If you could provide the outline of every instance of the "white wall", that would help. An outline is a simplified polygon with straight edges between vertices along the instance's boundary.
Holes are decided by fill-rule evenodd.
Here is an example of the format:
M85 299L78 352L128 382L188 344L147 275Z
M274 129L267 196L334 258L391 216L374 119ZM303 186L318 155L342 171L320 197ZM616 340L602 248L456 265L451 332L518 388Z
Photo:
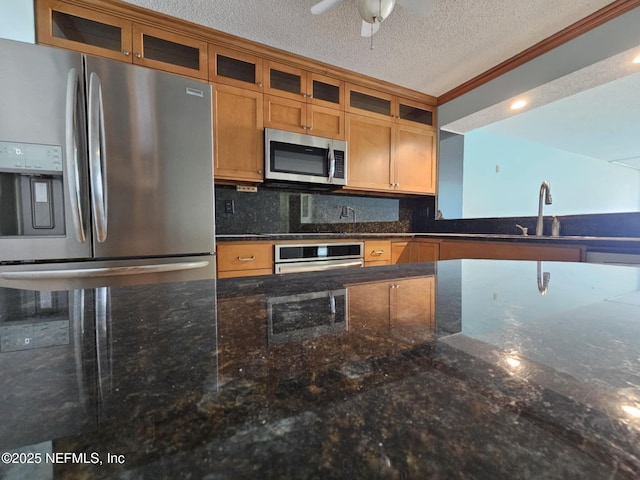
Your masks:
M35 43L35 34L34 9L33 0L0 0L0 38L4 38L31 43Z
M464 136L463 218L523 216L537 216L539 188L543 180L550 181L553 203L544 207L544 216L553 215L586 214L638 211L640 206L640 171L615 165L586 156L574 154L538 143L505 136L481 128Z

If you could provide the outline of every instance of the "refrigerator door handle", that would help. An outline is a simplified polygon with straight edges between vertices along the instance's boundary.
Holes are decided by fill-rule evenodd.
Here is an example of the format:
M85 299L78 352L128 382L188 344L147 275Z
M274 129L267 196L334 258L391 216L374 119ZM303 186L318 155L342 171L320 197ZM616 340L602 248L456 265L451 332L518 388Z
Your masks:
M12 271L0 273L0 278L11 280L42 280L65 279L90 278L123 275L137 275L153 273L158 273L203 268L209 265L209 261L204 260L197 261L173 263L114 267L84 268L72 269Z
M89 77L88 120L89 168L91 185L92 209L97 242L102 243L107 239L107 194L106 155L102 91L100 77L93 71Z
M78 161L78 124L77 113L78 89L78 74L77 69L73 68L68 71L67 81L65 123L66 165L67 186L71 210L71 215L75 229L76 236L79 242L84 243L86 240L82 209Z

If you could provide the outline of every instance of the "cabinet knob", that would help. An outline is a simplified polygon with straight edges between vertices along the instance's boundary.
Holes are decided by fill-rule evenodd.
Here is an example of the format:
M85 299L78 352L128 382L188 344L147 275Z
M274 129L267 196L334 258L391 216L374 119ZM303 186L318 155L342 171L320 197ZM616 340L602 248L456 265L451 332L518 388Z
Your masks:
M264 172L261 170L257 170L258 175L259 174L262 174Z
M134 54L136 58L141 58L142 56L142 54L138 52L137 52Z
M257 82L257 86L260 87L264 86L263 85L263 83L261 82Z
M123 50L122 52L125 56L129 56L130 55L130 51L126 50Z

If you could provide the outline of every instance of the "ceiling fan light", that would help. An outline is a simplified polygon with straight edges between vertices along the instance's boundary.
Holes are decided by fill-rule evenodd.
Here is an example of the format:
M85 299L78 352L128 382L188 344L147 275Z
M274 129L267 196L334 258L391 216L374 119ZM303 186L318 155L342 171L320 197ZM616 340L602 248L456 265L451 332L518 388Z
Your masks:
M393 10L395 6L396 0L358 0L358 10L361 16L364 21L372 24L375 23L381 23Z

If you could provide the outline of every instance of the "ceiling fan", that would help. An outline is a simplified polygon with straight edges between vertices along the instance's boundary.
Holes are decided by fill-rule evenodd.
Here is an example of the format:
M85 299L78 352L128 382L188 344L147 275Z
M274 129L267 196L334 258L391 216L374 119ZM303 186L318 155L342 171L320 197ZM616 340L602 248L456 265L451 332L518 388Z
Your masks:
M400 5L418 16L425 17L432 11L438 0L357 0L358 10L362 19L361 35L368 38L378 31L380 25L391 13L395 7L396 1ZM344 1L345 0L322 0L311 7L311 13L318 15L326 12Z

